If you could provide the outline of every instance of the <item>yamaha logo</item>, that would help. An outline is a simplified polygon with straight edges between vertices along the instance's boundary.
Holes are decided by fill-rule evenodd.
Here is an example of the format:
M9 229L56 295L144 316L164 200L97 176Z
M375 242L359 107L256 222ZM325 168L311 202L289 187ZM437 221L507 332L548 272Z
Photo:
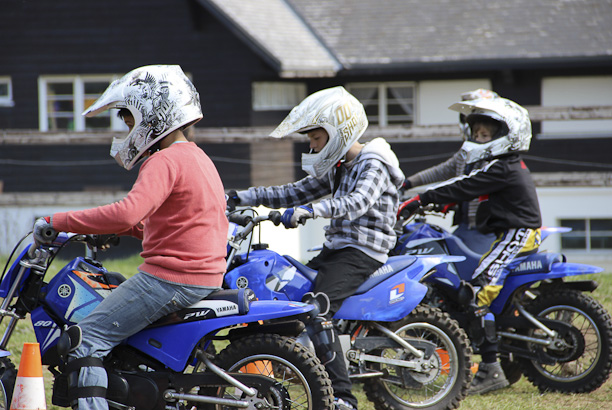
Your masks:
M247 288L248 286L248 280L246 277L242 276L236 280L236 286L239 288Z
M60 297L65 298L69 297L71 294L71 287L68 285L64 284L59 287L57 292Z

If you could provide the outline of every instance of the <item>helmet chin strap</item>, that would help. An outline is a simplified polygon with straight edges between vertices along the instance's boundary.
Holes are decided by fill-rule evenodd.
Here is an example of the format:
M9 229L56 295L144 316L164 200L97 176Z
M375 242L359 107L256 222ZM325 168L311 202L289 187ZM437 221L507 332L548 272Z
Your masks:
M148 150L151 155L158 151L160 151L161 147L161 141L163 140L159 140L148 149Z
M342 175L342 165L344 161L344 159L340 160L339 160L335 166L334 183L332 190L332 197L334 196L340 184L340 182Z

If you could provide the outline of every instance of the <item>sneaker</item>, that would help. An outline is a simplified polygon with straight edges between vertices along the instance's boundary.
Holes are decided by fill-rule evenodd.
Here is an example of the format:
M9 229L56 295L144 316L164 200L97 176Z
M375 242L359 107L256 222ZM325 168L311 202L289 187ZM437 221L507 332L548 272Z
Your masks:
M337 410L357 410L357 407L354 406L350 403L340 398L335 398L334 401L334 409Z
M473 395L486 393L506 387L510 384L509 383L505 375L499 362L493 363L480 363L478 370L472 381L468 394Z

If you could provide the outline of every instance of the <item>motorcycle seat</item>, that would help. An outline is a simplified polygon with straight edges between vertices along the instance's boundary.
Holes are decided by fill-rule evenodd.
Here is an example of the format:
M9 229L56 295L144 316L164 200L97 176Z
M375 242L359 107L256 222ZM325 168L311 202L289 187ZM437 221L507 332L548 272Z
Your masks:
M389 257L386 263L369 276L369 277L354 293L354 295L363 294L391 276L413 264L418 258L414 256L401 255L403 256L393 256Z
M448 247L450 255L454 255L465 256L466 260L462 262L455 263L458 264L457 268L462 271L473 272L477 267L482 257L482 255L475 252L468 248L466 244L459 238L452 235L446 239L446 243Z
M509 274L514 275L528 274L536 272L542 273L543 272L550 272L554 263L561 263L566 261L564 254L556 253L540 252L542 253L535 253L524 258L519 261L517 266L512 269Z
M295 267L301 273L310 281L314 284L316 279L317 273L317 271L304 265L292 257L288 255L283 255L283 257Z
M213 292L205 298L189 306L161 318L147 327L148 328L207 319L235 315L246 315L249 311L250 303L256 298L254 292L248 288L243 288L239 289L225 289Z

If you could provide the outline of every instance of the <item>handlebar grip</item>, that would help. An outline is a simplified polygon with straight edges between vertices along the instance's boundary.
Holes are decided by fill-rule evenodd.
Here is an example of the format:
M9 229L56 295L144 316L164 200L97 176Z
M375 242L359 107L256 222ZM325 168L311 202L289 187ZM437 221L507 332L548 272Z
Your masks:
M278 226L281 222L281 213L278 211L271 211L268 216L269 220L272 221L275 226Z
M57 238L58 234L56 230L49 226L50 227L44 228L46 229L41 230L40 235L44 240L44 243L51 243Z
M253 219L252 216L244 214L230 214L229 219L229 221L241 226L245 226Z

